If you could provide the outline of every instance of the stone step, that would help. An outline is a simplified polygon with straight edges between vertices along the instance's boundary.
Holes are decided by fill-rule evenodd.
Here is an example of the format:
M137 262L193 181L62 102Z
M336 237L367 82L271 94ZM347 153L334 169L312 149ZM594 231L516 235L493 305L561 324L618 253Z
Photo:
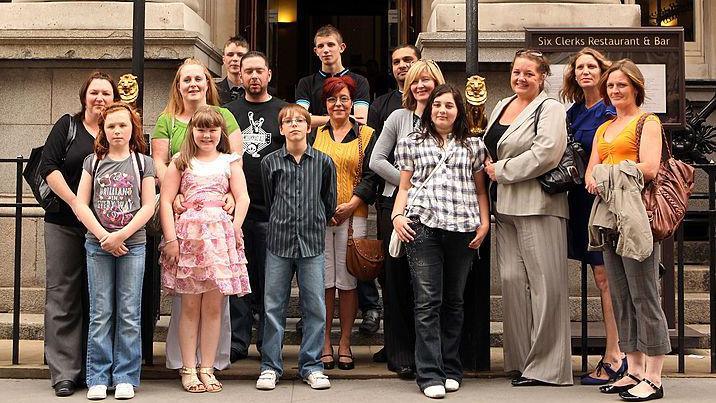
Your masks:
M21 318L20 335L21 340L42 340L44 336L43 323L43 317L39 314L22 314ZM709 329L707 325L694 325L686 327L686 347L706 349L710 347ZM354 346L378 346L383 344L383 330L382 326L376 334L366 335L359 332L360 318L353 326L351 341ZM588 327L589 347L603 348L604 344L603 327L596 323L590 323ZM296 330L296 318L287 318L284 340L285 345L300 345L301 337ZM503 322L491 321L490 326L490 347L502 347L503 341ZM157 323L154 334L154 342L165 342L169 321L169 316L161 316ZM0 313L0 340L6 340L11 339L11 315L6 313ZM579 348L581 329L579 322L571 322L573 350ZM340 336L338 329L338 320L334 318L331 336L332 343L337 346ZM672 341L676 346L676 330L670 330ZM255 330L253 336L252 343L255 343Z
M690 293L685 294L685 318L687 324L709 323L710 318L709 311L709 298L708 293ZM21 313L26 314L42 314L44 310L44 288L22 288L21 293ZM598 296L588 296L588 321L602 321L601 302ZM0 312L12 312L13 290L8 287L0 287ZM292 288L291 295L287 309L287 318L295 318L300 316L300 308L297 288ZM500 295L491 295L491 321L502 321L503 310L502 305L502 299ZM580 320L581 300L580 296L570 296L570 314L571 320L576 321ZM160 314L168 316L171 312L171 297L163 294L161 299ZM694 277L705 276L702 269L693 270ZM334 317L338 317L338 308L336 304ZM709 269L706 268L706 275Z

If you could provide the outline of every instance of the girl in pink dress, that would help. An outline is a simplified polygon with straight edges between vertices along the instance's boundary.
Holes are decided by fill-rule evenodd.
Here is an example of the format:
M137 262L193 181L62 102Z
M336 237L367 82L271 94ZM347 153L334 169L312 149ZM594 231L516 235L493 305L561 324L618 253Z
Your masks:
M180 370L183 387L189 392L218 392L223 388L212 372L220 334L220 317L224 295L242 296L250 292L241 228L250 202L238 154L231 154L224 118L215 107L207 106L198 109L189 123L187 131L192 134L186 138L179 154L169 165L161 190L160 211L164 240L161 246L162 284L167 292L181 294L181 314L179 320L179 340L183 366ZM185 196L187 210L175 219L171 204L179 192ZM222 209L224 196L230 190L236 201L234 219ZM196 351L199 338L201 362L197 363Z

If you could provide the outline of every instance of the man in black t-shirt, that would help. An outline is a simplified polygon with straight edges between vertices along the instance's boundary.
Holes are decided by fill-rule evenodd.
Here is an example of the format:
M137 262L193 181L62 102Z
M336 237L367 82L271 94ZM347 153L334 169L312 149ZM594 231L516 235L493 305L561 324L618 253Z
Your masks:
M262 52L250 51L243 56L240 63L240 76L245 92L244 96L224 105L234 116L242 129L243 141L243 165L250 201L248 212L242 228L252 293L242 298L231 296L230 301L232 329L231 354L231 362L247 357L254 314L258 313L259 319L257 330L257 349L261 351L264 315L263 293L266 253L266 237L268 226L268 213L263 191L263 186L260 166L262 158L268 154L282 147L285 141L279 130L278 113L287 102L268 94L268 86L272 74L266 57Z
M366 123L370 101L370 87L366 78L350 71L343 66L341 56L346 46L339 31L331 25L325 25L318 30L314 38L314 52L321 61L321 68L318 72L300 79L295 90L295 99L296 103L306 108L311 114L311 127L318 127L324 125L328 122L327 110L321 99L323 84L327 77L348 75L356 82L356 91L353 101L353 115L360 123Z
M249 45L246 39L240 36L236 36L228 39L223 48L223 64L226 69L227 75L224 79L217 82L217 89L219 94L220 102L222 105L242 97L244 93L244 89L241 82L240 73L240 63L242 56L248 52Z

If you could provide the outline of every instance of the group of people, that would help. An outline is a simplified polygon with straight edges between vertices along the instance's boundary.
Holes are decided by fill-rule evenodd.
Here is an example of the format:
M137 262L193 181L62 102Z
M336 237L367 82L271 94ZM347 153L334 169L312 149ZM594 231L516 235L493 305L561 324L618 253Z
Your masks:
M193 393L222 391L222 385L214 373L247 356L254 324L261 363L256 389L273 390L283 373L282 349L287 306L294 273L299 289L302 339L298 358L299 376L315 390L331 387L324 370L355 368L350 335L359 307L363 315L361 331L376 332L380 318L376 282L360 282L346 269L347 238L368 236L368 206L374 203L385 256L383 275L379 279L383 297L384 348L373 357L403 378L416 380L422 392L432 399L459 390L464 375L459 352L464 317L463 298L474 255L488 234L491 212L496 220L497 260L502 279L505 370L514 374L513 386L572 385L567 255L591 263L602 300L608 348L594 372L582 378L582 384L601 384L603 393L619 393L624 400L639 401L662 397L661 366L671 347L658 297L658 242L647 257L624 255L619 231L592 231L590 213L606 191L599 173L628 164L642 184L655 176L661 153L660 121L638 109L644 99L644 77L629 59L611 63L599 51L586 48L573 56L566 71L562 98L575 104L568 110L543 90L550 64L540 52L521 49L512 61L510 85L515 94L496 104L484 136L471 136L461 90L446 82L438 65L410 44L397 47L390 54L396 89L371 101L367 80L342 65L341 54L346 46L337 28L325 25L316 32L313 45L322 69L298 82L294 105L270 94L271 69L264 53L249 50L243 38L232 38L223 46L227 77L216 84L202 62L189 58L177 69L166 106L152 131L150 159L138 114L119 100L116 85L108 74L92 73L80 89L81 111L58 120L48 137L41 167L50 187L62 201L59 212L45 214L47 285L45 351L56 396L69 396L84 382L88 399L104 399L110 386L119 400L133 397L141 374L140 312L146 243L145 225L157 213L161 223L161 276L163 289L173 296L165 365L180 371L183 389ZM566 146L568 129L591 152L585 187L553 196L542 190L537 178L557 166ZM341 336L335 349L330 336L337 295ZM389 256L391 232L404 243L405 257Z

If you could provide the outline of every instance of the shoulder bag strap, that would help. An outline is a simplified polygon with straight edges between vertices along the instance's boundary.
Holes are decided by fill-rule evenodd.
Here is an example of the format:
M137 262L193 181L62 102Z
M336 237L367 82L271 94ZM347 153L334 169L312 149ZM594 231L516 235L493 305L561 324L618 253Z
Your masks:
M70 147L76 136L77 129L77 125L74 118L70 115L70 118L69 127L66 140L65 153L65 158L70 148Z
M357 136L358 140L358 152L359 156L358 163L356 170L356 176L353 182L353 190L357 187L361 180L362 172L362 166L364 161L365 155L363 148L363 144L361 130L362 126L356 121L354 126L354 130ZM349 240L353 238L353 215L351 215L349 219L348 236Z
M133 161L133 166L135 175L138 179L138 187L140 199L141 202L141 195L142 185L144 174L144 164L143 157L140 156L140 153L132 152L133 156L134 156Z
M639 153L640 149L640 143L642 135L644 125L648 117L653 115L657 116L652 113L644 113L639 119L636 128L636 133L637 155L636 162L639 163L640 161L640 157ZM672 154L671 145L666 137L665 132L662 124L661 128L662 140L662 154L661 161L672 158ZM664 158L664 147L666 151L666 158Z
M447 159L452 153L454 149L453 144L455 139L451 139L447 146L446 152L441 159L422 184L418 188L411 199L408 202L408 206L406 206L406 211L410 204L412 204L415 200L420 191L422 190L432 177L435 172L444 164Z

